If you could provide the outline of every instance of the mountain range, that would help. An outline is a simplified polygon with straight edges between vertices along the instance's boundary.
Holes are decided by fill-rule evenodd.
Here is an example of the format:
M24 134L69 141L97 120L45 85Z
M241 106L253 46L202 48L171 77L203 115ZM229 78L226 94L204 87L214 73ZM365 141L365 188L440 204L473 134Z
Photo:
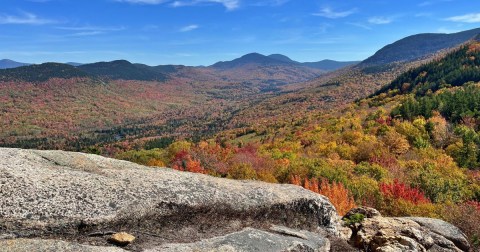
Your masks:
M295 61L284 55L278 54L274 54L266 56L256 53L250 53L232 61L218 62L212 65L211 67L218 68L222 68L222 66L233 65L237 64L239 65L252 63L257 64L286 65L284 64L300 65L327 71L331 71L350 65L359 63L361 61L344 61L324 60L316 62L305 62L303 63ZM0 69L6 69L32 65L29 63L21 63L8 59L0 60ZM107 67L106 62L99 62L90 64L86 64L74 62L67 62L65 64L77 67L84 65L90 65L95 64L94 67ZM153 68L169 68L173 69L176 65L160 65ZM115 60L113 65L115 67L122 63L127 62L124 60Z
M93 144L111 142L118 138L179 137L201 137L229 128L240 128L246 125L275 123L285 117L302 117L311 111L337 109L360 98L368 96L410 69L439 57L450 49L465 43L475 36L479 29L453 34L421 34L408 37L379 50L374 56L360 63L328 61L300 63L280 54L265 55L252 53L230 61L218 62L208 67L196 67L177 65L150 66L142 64L134 64L124 60L86 64L47 63L0 70L0 99L4 101L0 106L3 132L0 136L0 145L42 147L60 146L67 149L80 150ZM435 37L438 43L434 46L425 43L425 38ZM389 66L393 58L397 64ZM78 139L75 141L65 141L65 139ZM39 113L33 118L31 113Z

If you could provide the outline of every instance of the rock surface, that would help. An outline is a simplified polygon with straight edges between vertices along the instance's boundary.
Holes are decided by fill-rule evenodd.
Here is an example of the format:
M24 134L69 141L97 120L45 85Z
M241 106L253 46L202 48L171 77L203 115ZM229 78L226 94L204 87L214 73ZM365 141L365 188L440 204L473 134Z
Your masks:
M123 249L114 247L95 246L83 245L64 241L56 240L50 240L28 239L15 239L13 240L0 240L0 251L5 252L20 252L24 251L29 252L80 252L126 252Z
M325 197L293 185L281 185L250 181L236 181L160 168L150 168L123 161L87 154L58 151L46 151L0 148L0 225L0 243L18 244L16 251L31 251L29 245L41 241L54 246L77 246L79 251L92 251L85 245L113 246L107 242L108 235L117 232L127 232L138 238L123 249L139 251L156 248L165 244L186 243L195 243L207 239L220 240L213 237L243 237L257 234L265 237L281 235L293 241L297 238L309 246L321 243L322 239L310 240L313 234L327 231L332 234L337 233L338 218L335 209ZM279 225L294 229L291 233L306 235L307 240L294 236L276 233L268 229L273 225ZM20 238L34 238L26 241Z
M330 251L330 241L316 233L304 231L297 231L282 227L276 226L267 231L257 230L258 229L247 228L241 231L215 238L187 244L166 244L160 247L145 251L148 252L161 252L165 251L178 252L199 252L222 251L273 252L279 251L289 252L299 252L303 251L307 252L325 252Z
M408 217L404 219L409 219L413 221L435 233L446 238L454 243L458 247L463 250L468 250L470 246L467 238L463 232L456 227L444 221L436 219L416 217Z
M351 243L357 247L362 248L367 251L377 251L381 252L392 251L454 251L469 251L470 246L465 236L459 229L452 225L441 220L426 218L397 218L383 217L374 209L364 207L362 208L352 209L345 217L358 213L364 214L365 218L361 223L355 223L350 226L352 230Z

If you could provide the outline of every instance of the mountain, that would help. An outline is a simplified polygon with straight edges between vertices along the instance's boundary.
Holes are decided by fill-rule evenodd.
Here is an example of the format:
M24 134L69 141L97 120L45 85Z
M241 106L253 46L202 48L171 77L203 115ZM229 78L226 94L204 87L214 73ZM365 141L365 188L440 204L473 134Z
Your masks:
M24 66L31 65L27 63L22 63L7 59L3 59L1 60L0 61L0 69L6 69L19 67Z
M278 86L294 83L302 82L313 79L324 73L323 70L306 67L291 60L284 56L274 55L274 58L257 53L250 53L234 60L218 62L202 71L213 71L211 75L226 81L243 83L250 86L257 86L263 91L269 91L278 90Z
M165 74L169 74L177 72L182 70L186 68L191 68L193 67L189 67L182 65L157 65L159 66L154 66L153 69L158 72L161 73Z
M111 79L138 80L149 81L163 81L167 78L166 75L154 70L152 67L145 65L137 64L133 64L125 60L117 60L109 62L100 62L88 64L81 65L76 67L92 75L100 77L105 77Z
M360 63L360 61L346 61L344 62L340 61L328 60L328 59L316 62L301 62L295 61L284 55L280 54L272 54L268 56L268 57L288 63L295 64L307 67L318 69L325 71L333 71L342 68Z
M252 105L252 107L235 114L233 121L242 121L254 124L258 122L258 118L263 118L262 125L267 121L275 122L282 116L287 116L301 117L313 110L335 110L347 105L354 101L371 95L379 90L384 91L382 87L388 89L385 85L390 83L402 74L410 70L433 61L440 59L466 42L464 40L462 43L452 46L449 50L443 49L416 59L392 64L386 64L372 65L365 63L365 61L351 67L343 68L323 74L315 78L303 82L295 83L290 83L281 87L278 95L267 97ZM466 33L472 35L477 31L467 31ZM406 55L413 54L408 50L403 52ZM376 53L381 55L382 48ZM281 59L281 56L276 55L276 59ZM456 67L460 69L462 67L457 64ZM413 51L418 51L418 48L414 48Z
M167 76L156 68L140 64L133 64L124 60L118 60L110 62L102 62L87 64L82 64L75 66L71 62L70 64L56 63L45 63L37 65L30 65L26 66L0 70L0 80L20 80L32 82L39 82L46 81L52 78L61 78L66 79L78 77L103 78L114 79L150 81L162 81L166 80Z
M287 56L280 54L273 54L266 56L256 53L252 53L243 56L237 59L231 61L227 61L219 62L213 65L214 68L229 69L242 66L248 64L255 64L263 66L270 65L283 65L300 66L312 68L317 69L324 71L331 71L336 70L341 68L359 63L359 61L350 61L344 62L329 60L324 60L317 62L299 62L293 60Z
M66 64L56 63L45 63L37 65L31 65L7 69L0 70L0 81L13 81L20 80L30 82L41 82L46 81L52 78L61 78L66 79L71 78L86 77L90 76L87 73L77 68Z
M318 62L308 62L302 63L303 66L320 69L327 71L333 71L342 68L360 63L360 61L338 61L330 60L326 59Z
M209 67L223 70L236 68L251 64L263 66L272 66L279 65L283 66L288 65L292 63L281 60L263 55L258 53L250 53L238 58L231 61L224 61L218 62Z
M372 56L362 62L362 65L377 65L388 64L396 62L409 61L421 58L442 50L457 46L471 39L480 34L480 28L450 34L430 33L419 34L406 37L384 47L378 51Z

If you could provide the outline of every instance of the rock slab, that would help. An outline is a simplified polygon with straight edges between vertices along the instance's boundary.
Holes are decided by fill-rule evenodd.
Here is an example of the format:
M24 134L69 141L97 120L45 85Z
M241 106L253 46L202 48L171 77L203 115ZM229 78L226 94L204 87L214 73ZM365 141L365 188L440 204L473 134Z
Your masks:
M61 240L77 244L108 246L106 233L126 232L138 238L123 249L140 251L157 247L167 244L198 242L239 232L236 237L244 237L248 233L266 237L273 233L268 229L274 224L295 230L291 232L337 233L338 217L336 211L327 198L294 185L282 185L251 181L237 181L178 171L166 168L153 168L122 161L89 154L58 151L47 151L0 148L0 224L0 237L8 238L18 244L26 244L21 238L33 238L33 240Z

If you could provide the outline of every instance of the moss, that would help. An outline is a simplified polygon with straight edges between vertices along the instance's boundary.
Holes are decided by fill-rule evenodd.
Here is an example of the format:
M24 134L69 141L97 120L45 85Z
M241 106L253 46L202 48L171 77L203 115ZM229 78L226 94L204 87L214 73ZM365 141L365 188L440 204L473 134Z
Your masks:
M360 213L356 213L348 217L343 218L344 221L346 226L356 225L354 224L359 223L363 222L365 215L364 215Z

